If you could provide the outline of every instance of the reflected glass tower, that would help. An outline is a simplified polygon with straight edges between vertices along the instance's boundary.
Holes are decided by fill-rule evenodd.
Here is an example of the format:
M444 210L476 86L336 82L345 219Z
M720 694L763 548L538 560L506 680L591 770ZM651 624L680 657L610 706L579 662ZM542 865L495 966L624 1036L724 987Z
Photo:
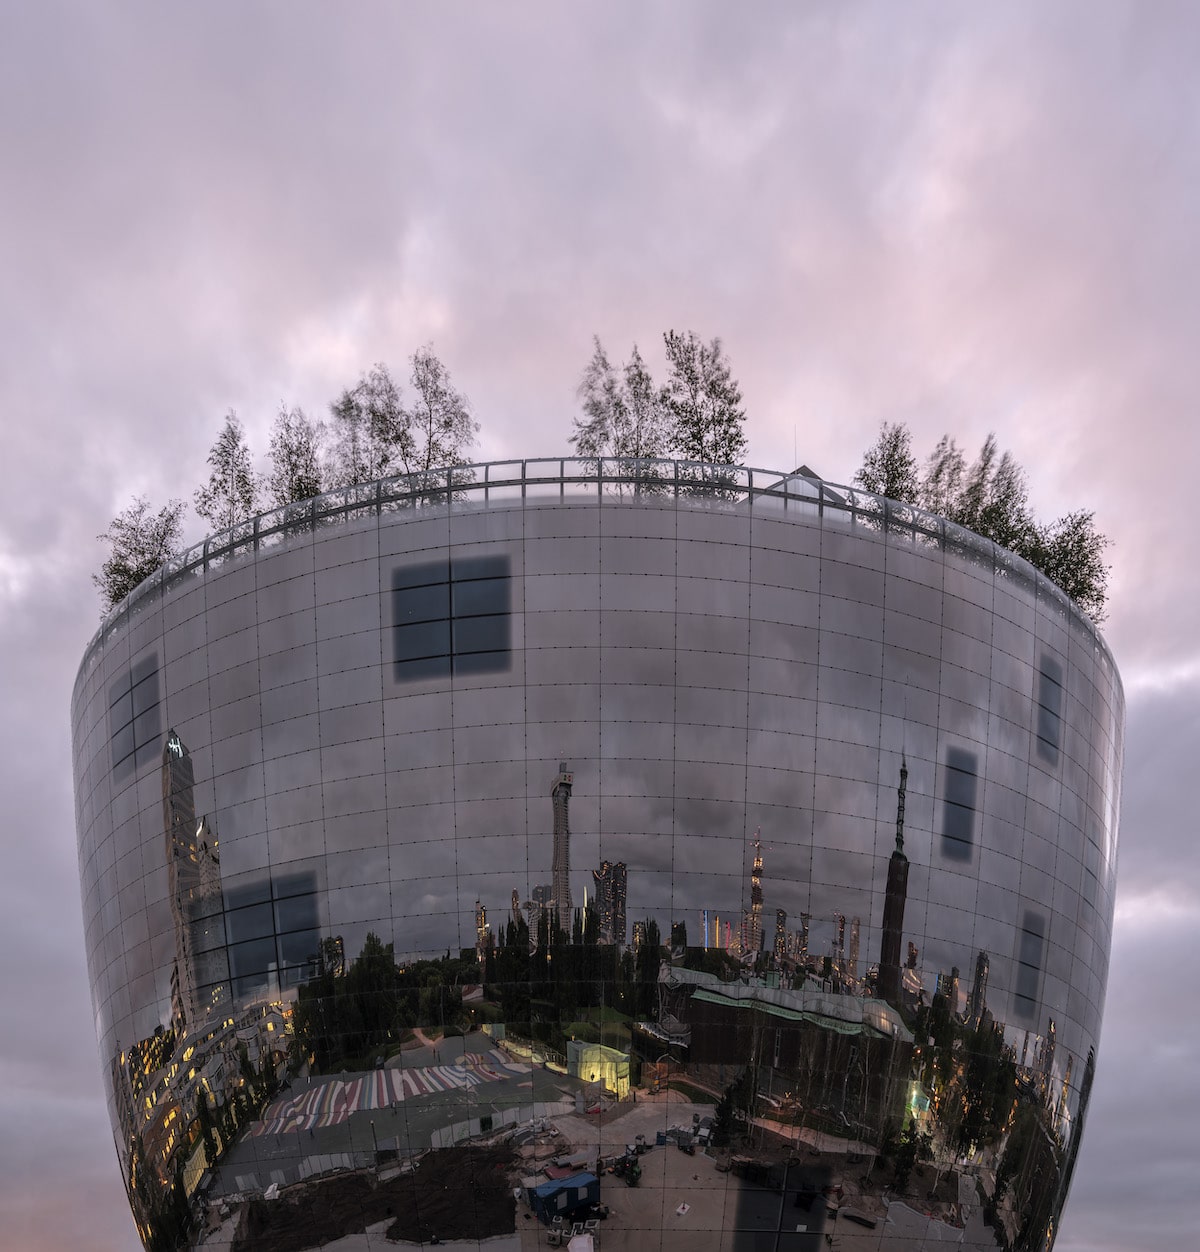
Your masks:
M552 786L553 820L552 903L556 913L560 930L569 934L572 927L572 898L570 876L570 841L569 808L572 786L572 775L568 770L565 762L560 762L559 771Z
M398 1246L502 1239L528 1247L601 1217L605 1252L656 1247L823 1246L851 1221L880 1252L944 1245L1046 1252L1058 1230L1092 1090L1112 928L1124 712L1121 681L1103 637L1067 598L1022 560L938 518L811 477L680 463L558 460L481 466L354 487L251 520L184 555L114 610L86 651L72 696L73 750L84 924L96 1024L118 1160L138 1231L148 1247L188 1247L209 1227L266 1247L301 1227L325 1242L381 1224ZM573 1174L531 1178L531 1168L554 1156ZM855 1195L836 1195L853 1155Z
M595 899L600 918L599 929L601 942L623 946L626 942L626 919L627 867L623 862L613 863L606 860L602 862L600 868L592 871L595 888Z
M218 843L205 818L197 819L193 796L194 781L190 754L172 729L167 736L163 747L162 782L164 826L166 834L169 895L175 940L175 958L172 970L172 1018L175 1031L200 1028L210 1015L220 1012L228 1003L228 965Z

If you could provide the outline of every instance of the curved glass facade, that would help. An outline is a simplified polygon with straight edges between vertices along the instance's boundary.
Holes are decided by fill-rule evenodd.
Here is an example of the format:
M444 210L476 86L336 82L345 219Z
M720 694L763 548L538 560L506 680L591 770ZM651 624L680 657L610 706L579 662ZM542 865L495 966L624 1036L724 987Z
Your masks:
M1104 997L1113 908L1123 711L1121 682L1103 640L1062 594L1017 558L929 516L812 479L751 471L554 461L456 470L454 480L372 484L258 519L190 553L132 595L88 647L73 699L75 787L89 972L117 1151L139 1229L148 1246L306 1247L364 1228L386 1239L527 1248L591 1233L604 1248L788 1248L917 1248L962 1236L963 1246L1041 1249L1052 1245L1085 1118Z

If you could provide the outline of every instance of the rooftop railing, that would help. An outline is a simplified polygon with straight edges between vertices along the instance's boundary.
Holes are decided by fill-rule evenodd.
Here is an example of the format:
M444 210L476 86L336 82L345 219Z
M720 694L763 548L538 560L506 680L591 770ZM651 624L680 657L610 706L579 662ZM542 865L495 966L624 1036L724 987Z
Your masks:
M209 537L168 561L109 611L86 648L78 676L82 678L110 638L167 592L187 581L303 535L370 516L435 507L471 511L484 507L571 500L668 502L740 510L798 521L815 519L841 527L884 534L898 542L953 553L989 573L1027 587L1093 640L1107 667L1113 667L1111 655L1093 623L1066 594L1037 569L1008 549L916 506L893 501L855 487L833 484L799 470L794 473L678 460L562 457L501 461L454 467L343 487L259 515Z

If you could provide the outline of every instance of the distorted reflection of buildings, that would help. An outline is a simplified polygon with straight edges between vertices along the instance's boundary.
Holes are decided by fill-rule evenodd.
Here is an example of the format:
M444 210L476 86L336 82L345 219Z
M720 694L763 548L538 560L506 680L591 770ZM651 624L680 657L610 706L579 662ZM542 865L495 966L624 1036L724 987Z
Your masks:
M725 983L713 975L684 968L664 967L660 980L660 1026L686 1045L690 1072L722 1089L735 1077L736 1058L760 1072L759 1091L795 1091L801 1103L811 1104L814 1089L838 1095L837 1113L853 1123L856 1137L882 1133L885 1123L902 1121L912 1065L914 1037L895 1008L879 1000L806 988L790 990L764 985L761 981Z
M253 1111L252 1089L256 1079L284 1071L288 1047L288 1010L282 990L310 972L315 915L315 877L291 875L275 901L269 887L223 892L218 838L207 816L197 816L194 799L195 781L191 753L172 729L166 737L162 757L163 818L174 951L171 969L171 1021L111 1059L110 1071L119 1131L129 1163L126 1184L135 1218L144 1240L162 1237L218 1155ZM247 949L261 950L265 932L271 936L269 961Z
M394 479L330 494L211 538L130 597L87 648L72 705L81 880L91 986L119 1158L142 1234L179 1233L202 1212L198 1197L262 1192L276 1164L291 1184L333 1166L297 1127L357 1139L353 1168L377 1179L383 1168L367 1116L382 1091L431 1101L381 1112L413 1150L469 1151L485 1129L602 1109L606 1117L563 1123L592 1154L622 1088L621 1057L670 1125L682 1102L724 1118L738 1153L865 1154L878 1163L859 1200L879 1216L879 1247L895 1246L882 1193L904 1194L897 1148L934 1154L937 1165L906 1184L949 1228L977 1179L998 1235L1015 1252L1046 1252L1067 1192L1091 1087L1111 936L1123 719L1121 681L1103 639L1070 601L1020 560L942 520L810 475L601 459L457 468L438 492ZM739 1182L698 1159L705 1187L726 1192L717 1225L741 1222ZM285 1072L314 1105L255 1115ZM473 1173L465 1164L446 1191L470 1209Z

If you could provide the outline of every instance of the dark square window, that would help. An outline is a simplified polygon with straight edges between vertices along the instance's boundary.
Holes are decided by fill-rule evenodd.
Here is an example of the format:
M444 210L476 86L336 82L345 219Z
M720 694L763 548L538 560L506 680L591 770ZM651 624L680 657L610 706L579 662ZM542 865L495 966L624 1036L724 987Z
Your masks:
M393 572L393 671L396 681L507 670L511 662L511 583L509 558L488 556L433 562L400 568Z
M958 748L947 748L944 779L942 847L943 856L953 860L967 861L971 860L974 838L977 786L977 758L975 754Z

